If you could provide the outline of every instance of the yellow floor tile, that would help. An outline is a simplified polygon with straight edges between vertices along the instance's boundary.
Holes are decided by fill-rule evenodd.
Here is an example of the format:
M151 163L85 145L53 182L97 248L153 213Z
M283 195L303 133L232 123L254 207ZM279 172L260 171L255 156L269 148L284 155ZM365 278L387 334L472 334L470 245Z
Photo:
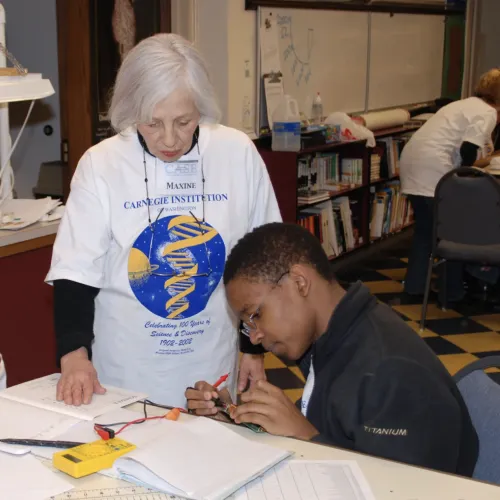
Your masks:
M303 390L301 389L288 389L284 390L284 392L288 397L289 399L295 403L298 400L302 397Z
M439 336L437 334L426 328L425 328L423 332L420 331L420 326L418 322L414 321L408 321L407 324L417 333L423 338L435 337Z
M437 319L456 318L462 316L454 310L448 310L444 311L442 310L434 304L429 304L427 311L426 319L430 320L433 319ZM416 304L414 305L401 305L393 306L394 309L404 315L408 318L414 321L420 321L422 310L422 304Z
M403 290L403 286L401 283L394 281L369 281L364 283L369 289L372 294L387 293L401 293Z
M403 268L399 269L393 269L377 270L378 273L383 275L393 280L404 280L404 279L406 275L406 268Z
M289 370L293 372L301 381L305 383L305 379L301 371L297 366L292 366L294 367L289 367Z
M474 333L454 335L446 335L442 337L456 345L462 349L470 353L479 352L500 351L500 334L495 332L482 332L478 333Z
M492 330L496 331L500 331L500 314L488 314L490 315L472 316L471 319L484 326Z
M498 368L490 368L484 371L487 373L499 373L500 371L500 369Z
M441 361L445 366L452 376L465 366L469 364L478 359L477 357L473 355L468 353L462 354L452 354L442 355L438 356Z
M272 353L268 352L269 353L265 353L264 360L264 367L265 369L286 368L286 364L284 363Z

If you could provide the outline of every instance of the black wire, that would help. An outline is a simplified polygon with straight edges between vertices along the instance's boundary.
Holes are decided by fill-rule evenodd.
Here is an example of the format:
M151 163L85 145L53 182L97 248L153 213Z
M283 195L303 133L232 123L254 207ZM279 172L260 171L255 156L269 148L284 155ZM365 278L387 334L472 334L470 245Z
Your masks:
M129 422L118 422L107 424L105 424L95 423L96 426L103 427L111 427L121 425L125 425L130 424L130 420ZM144 403L143 408L144 414L144 418L141 420L133 423L132 425L135 425L144 423L148 417L146 409L146 399L142 402Z

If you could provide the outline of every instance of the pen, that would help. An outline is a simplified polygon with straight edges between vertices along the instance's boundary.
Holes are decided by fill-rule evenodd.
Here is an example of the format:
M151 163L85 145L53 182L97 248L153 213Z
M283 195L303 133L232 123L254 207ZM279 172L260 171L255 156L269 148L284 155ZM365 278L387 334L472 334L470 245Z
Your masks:
M59 441L44 440L30 439L7 439L0 439L0 442L7 444L27 446L50 447L59 448L63 449L72 448L86 443L81 442Z
M219 378L213 385L214 388L218 388L222 383L226 381L229 375L229 373L227 373Z

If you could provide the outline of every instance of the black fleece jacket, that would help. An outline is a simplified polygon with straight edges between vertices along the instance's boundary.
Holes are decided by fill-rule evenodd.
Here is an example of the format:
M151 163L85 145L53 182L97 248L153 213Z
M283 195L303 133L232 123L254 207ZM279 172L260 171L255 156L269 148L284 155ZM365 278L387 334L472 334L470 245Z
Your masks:
M377 300L362 283L353 284L334 311L327 330L312 347L309 354L301 361L301 368L307 378L312 355L315 381L306 416L320 433L314 440L320 442L402 462L466 476L472 475L478 454L478 439L464 402L454 382L440 361L421 338L391 309Z

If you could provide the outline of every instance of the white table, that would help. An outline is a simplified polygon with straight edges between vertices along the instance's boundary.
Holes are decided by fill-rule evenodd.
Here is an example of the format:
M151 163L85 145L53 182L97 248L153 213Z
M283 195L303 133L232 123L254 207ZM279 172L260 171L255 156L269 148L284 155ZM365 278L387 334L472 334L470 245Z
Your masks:
M288 438L278 437L267 434L256 434L247 429L231 425L230 428L250 439L295 452L295 458L315 460L353 460L357 461L368 481L377 500L500 500L500 487L470 480L453 475L440 473L425 469L406 465L326 446L319 445ZM82 479L73 479L63 474L66 480L70 480L77 489L96 489L114 488L122 486L130 486L130 484L97 474ZM161 414L165 412L148 406L148 414ZM142 404L135 404L128 408L142 413ZM181 415L181 418L196 418L186 415Z

